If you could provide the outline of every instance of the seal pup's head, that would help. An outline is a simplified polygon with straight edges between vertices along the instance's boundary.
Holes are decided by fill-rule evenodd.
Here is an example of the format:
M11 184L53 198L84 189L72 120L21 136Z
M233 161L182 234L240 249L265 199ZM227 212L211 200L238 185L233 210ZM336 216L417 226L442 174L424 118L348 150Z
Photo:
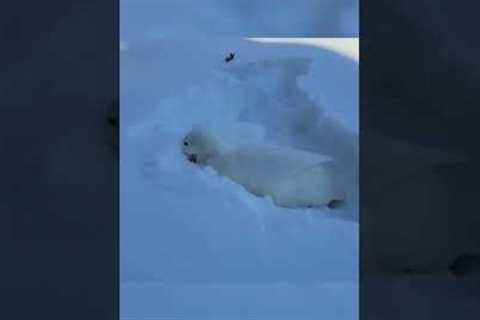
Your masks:
M182 151L189 161L198 164L206 164L216 155L219 150L219 144L213 136L211 132L206 129L198 127L194 127L182 140Z

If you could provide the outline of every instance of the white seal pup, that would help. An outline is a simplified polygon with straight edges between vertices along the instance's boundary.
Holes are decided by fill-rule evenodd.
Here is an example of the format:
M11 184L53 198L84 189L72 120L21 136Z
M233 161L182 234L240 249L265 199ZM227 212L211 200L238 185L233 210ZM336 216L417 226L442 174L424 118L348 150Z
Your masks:
M188 160L199 165L209 166L215 169L219 175L227 177L241 185L250 192L258 196L270 196L276 205L284 207L316 207L327 206L331 208L336 208L343 203L343 196L336 188L328 164L333 160L328 157L305 151L263 143L243 143L232 145L221 141L221 135L215 135L207 129L195 127L182 139L182 151Z

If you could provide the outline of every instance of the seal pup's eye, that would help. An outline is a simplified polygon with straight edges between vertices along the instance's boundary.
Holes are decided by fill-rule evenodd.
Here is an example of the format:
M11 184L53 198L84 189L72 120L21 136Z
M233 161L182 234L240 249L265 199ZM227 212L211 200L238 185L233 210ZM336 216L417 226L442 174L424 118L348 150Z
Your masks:
M189 144L188 141L183 141L183 145L186 146L190 145Z

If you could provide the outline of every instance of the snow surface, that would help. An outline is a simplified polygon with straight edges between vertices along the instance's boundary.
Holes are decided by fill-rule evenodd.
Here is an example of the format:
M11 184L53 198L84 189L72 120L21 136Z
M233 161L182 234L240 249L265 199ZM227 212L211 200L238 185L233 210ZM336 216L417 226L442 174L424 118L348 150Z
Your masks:
M121 42L121 181L120 185L121 225L121 313L124 319L249 319L358 319L358 62L345 56L315 45L266 43L245 39L195 37L183 38L142 39ZM256 197L235 183L216 174L212 169L199 167L186 161L180 150L180 141L194 124L229 127L246 122L261 128L265 139L274 143L331 156L340 162L342 174L339 178L347 189L348 205L338 210L316 209L286 209L275 206L270 199ZM224 58L230 51L236 51L236 58L230 63L225 63ZM356 46L357 42L345 39L346 43Z
M151 38L186 36L227 36L242 37L246 36L283 37L358 37L359 0L300 0L290 1L268 0L120 0L121 38L125 39L142 37Z

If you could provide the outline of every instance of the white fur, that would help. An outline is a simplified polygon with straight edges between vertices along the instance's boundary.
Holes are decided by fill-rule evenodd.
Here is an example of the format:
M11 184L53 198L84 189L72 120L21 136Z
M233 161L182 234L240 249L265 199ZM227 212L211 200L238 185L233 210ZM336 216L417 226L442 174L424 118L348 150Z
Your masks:
M219 134L215 135L207 129L196 127L182 140L182 151L190 160L194 159L197 164L211 166L221 175L227 177L240 184L253 194L260 196L271 196L275 204L286 207L298 207L321 206L328 204L331 200L342 200L334 185L329 168L330 158L318 154L285 147L281 147L259 142L255 143L240 143L233 146L223 142Z

